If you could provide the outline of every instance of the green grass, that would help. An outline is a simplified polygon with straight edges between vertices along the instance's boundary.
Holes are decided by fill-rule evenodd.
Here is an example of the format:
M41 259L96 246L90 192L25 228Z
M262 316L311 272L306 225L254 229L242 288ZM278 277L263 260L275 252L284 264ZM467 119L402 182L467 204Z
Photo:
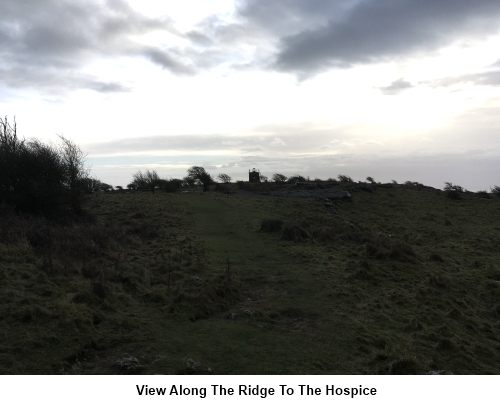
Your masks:
M380 187L373 193L355 192L353 202L343 202L335 211L314 200L256 194L230 186L232 193L112 194L92 196L87 205L96 222L73 225L40 224L50 228L51 244L35 247L38 233L16 217L9 239L0 244L0 372L7 374L49 373L252 374L409 374L440 370L456 374L498 374L500 341L500 236L500 199L470 199L452 200L439 190L404 187ZM264 219L283 220L283 230L260 231ZM125 367L123 359L134 356L141 366ZM187 366L189 358L200 364L194 368Z

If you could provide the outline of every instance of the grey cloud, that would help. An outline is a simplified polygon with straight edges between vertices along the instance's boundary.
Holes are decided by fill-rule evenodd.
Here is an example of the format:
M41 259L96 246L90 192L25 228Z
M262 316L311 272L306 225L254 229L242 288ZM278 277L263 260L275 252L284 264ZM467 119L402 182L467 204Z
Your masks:
M105 82L93 81L95 82L90 82L87 87L101 93L109 93L124 92L128 92L132 89L120 83L110 82Z
M115 154L138 153L156 151L175 151L198 152L220 150L225 150L233 153L250 153L272 151L272 153L279 153L282 146L287 145L286 152L313 150L325 144L338 141L339 133L333 134L332 129L324 128L315 129L313 125L302 124L304 125L276 126L261 126L253 129L256 135L252 136L236 136L216 134L206 135L199 135L195 134L187 135L148 136L124 139L86 145L84 149L93 154L103 155L111 153Z
M31 88L56 94L61 94L69 90L88 89L103 93L127 92L132 89L123 83L108 81L104 81L97 79L93 76L71 71L64 72L66 73L61 75L61 71L53 67L39 70L34 75L31 67L21 66L17 68L4 69L0 68L0 80L3 80L5 84L12 88Z
M430 86L435 87L446 87L451 86L457 84L470 82L477 85L496 86L500 86L500 70L494 70L492 71L482 72L478 73L463 75L455 77L450 77L438 79L431 82L427 82Z
M439 0L401 0L397 1L387 0L344 1L296 0L291 1L279 0L273 1L270 7L268 0L258 0L245 3L240 12L251 24L272 32L280 40L276 57L273 67L279 71L296 73L301 79L334 68L346 68L357 64L376 63L420 52L430 52L463 38L475 38L496 34L500 25L499 21L500 11L497 0L479 0L472 2L468 0L447 1ZM275 30L271 20L278 22Z
M177 74L194 74L195 70L191 67L179 61L180 58L174 57L171 52L166 51L154 48L146 47L148 48L140 49L140 47L138 51L139 55L142 54L155 63Z
M9 86L22 87L32 87L36 84L47 93L51 90L61 91L66 83L72 81L80 69L101 57L114 57L141 56L176 74L189 74L193 71L180 56L170 49L162 49L151 46L140 46L134 43L130 36L155 31L182 37L176 30L172 21L166 17L150 18L135 11L123 0L72 2L53 0L39 0L35 1L3 0L0 4L0 14L2 18L0 25L0 61L2 68L0 80ZM77 80L69 89L80 86L106 92L123 91L127 86L117 84L103 85L94 84L103 81L96 77L90 79L91 85L85 86L86 80ZM24 81L24 77L29 77L29 81Z
M379 87L379 88L383 94L388 95L394 95L398 94L407 89L414 87L410 82L406 81L402 78L401 78L394 81L388 86L383 87Z
M356 0L275 0L271 2L264 0L240 1L238 12L240 16L244 18L248 25L253 27L258 26L260 29L279 36L290 35L296 34L302 31L314 29L327 25L329 21L338 21L342 20L353 6L360 2Z
M190 31L185 34L186 38L187 37L192 40L192 41L201 45L205 45L205 46L213 44L213 40L208 36L198 31Z

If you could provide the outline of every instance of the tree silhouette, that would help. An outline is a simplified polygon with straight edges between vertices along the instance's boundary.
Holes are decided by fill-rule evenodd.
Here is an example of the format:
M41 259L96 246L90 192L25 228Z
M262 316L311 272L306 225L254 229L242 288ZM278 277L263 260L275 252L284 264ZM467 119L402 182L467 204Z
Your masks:
M287 179L287 183L304 182L307 180L302 176L299 174L295 174Z
M147 170L144 173L140 171L136 172L133 176L133 180L131 184L135 185L135 189L150 189L154 194L156 186L160 186L160 178L156 171L151 171Z
M350 176L344 175L338 175L338 180L343 183L345 182L349 182L349 183L353 182L353 180Z
M287 178L287 177L282 174L277 173L272 175L272 181L278 183L282 183L286 182Z
M230 183L232 179L229 175L221 173L217 177L221 182L226 183Z
M210 174L206 172L204 168L202 167L196 166L192 166L192 167L188 169L188 178L194 181L199 181L203 186L203 190L204 192L208 191L210 185L214 183L214 181Z

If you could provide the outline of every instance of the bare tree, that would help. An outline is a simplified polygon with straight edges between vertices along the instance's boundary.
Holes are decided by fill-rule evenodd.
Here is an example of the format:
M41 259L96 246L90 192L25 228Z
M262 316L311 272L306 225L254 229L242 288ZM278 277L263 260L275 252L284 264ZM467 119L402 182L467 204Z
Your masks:
M84 166L85 160L87 155L83 153L79 147L75 143L61 135L58 135L62 142L60 150L61 161L65 171L66 182L65 186L70 190L70 196L73 206L73 208L78 212L81 208L79 204L81 194L84 190L84 181L88 176L89 172Z
M229 175L221 173L217 177L221 182L226 183L230 183L232 179Z
M287 183L290 183L303 182L307 180L302 176L300 174L297 174L293 175L287 179Z
M134 184L137 189L150 189L154 193L156 187L160 185L160 178L156 171L151 171L147 170L144 173L140 171L136 172L133 176L133 180L131 184Z

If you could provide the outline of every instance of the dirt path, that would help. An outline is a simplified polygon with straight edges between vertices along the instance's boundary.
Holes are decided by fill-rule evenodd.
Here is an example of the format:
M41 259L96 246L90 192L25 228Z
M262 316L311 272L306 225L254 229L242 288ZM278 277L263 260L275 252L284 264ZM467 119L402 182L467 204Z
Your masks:
M338 321L331 321L330 316L322 309L328 304L325 300L324 285L320 279L308 276L304 280L304 267L298 264L297 259L288 255L280 244L279 233L259 233L260 221L267 215L258 208L250 209L248 203L240 205L237 198L227 199L201 195L183 196L194 212L196 232L206 243L214 258L214 265L223 269L228 256L235 273L241 282L241 301L230 311L237 315L237 321L233 323L216 319L201 323L217 323L226 329L228 338L232 339L238 336L238 344L250 351L259 364L251 367L262 372L279 373L285 370L289 373L343 373L345 363L339 339L327 332L336 324L342 328ZM245 310L249 310L253 315L245 315Z

